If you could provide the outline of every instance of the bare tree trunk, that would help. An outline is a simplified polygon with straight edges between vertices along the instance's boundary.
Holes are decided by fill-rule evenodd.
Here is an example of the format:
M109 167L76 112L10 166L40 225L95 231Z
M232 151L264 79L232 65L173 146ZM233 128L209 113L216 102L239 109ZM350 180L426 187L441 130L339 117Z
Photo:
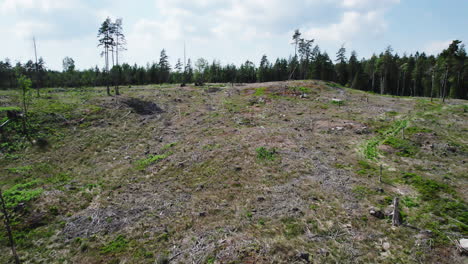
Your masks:
M392 222L392 226L397 226L401 225L402 222L400 213L399 208L399 198L397 197L395 197L393 201L393 209Z
M39 89L39 85L38 70L38 66L37 53L35 37L33 37L34 50L35 56L35 62L36 78L36 85L37 97L40 97Z
M448 71L448 66L446 66L446 70L444 78L443 91L443 95L442 99L444 99L441 101L445 102L446 94L447 96L447 87Z
M400 87L400 71L399 70L397 76L398 74L397 82L397 90L396 95L400 94L399 93Z
M431 82L431 93L430 91L431 103L433 100L433 93L434 85L435 71L436 70L432 69Z
M0 190L0 200L2 208L1 207L4 217L4 221L11 248L15 261L16 264L19 264L20 262L19 258L17 254L15 245L14 240L11 229L9 217L8 213L3 196L1 189Z
M405 88L406 77L406 73L407 72L403 71L403 82L402 87L401 96L404 96Z
M373 70L372 77L372 92L375 92L375 70Z
M109 56L108 51L109 53L109 49L107 46L105 50L106 62L106 81L107 95L110 96L111 96L110 92L109 81Z

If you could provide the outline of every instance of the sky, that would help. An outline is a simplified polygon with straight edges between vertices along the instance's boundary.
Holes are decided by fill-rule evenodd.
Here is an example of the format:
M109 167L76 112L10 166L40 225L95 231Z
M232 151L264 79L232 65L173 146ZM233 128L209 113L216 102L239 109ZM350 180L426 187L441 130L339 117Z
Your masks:
M314 39L316 44L334 59L337 51L343 44L349 53L354 49L360 58L384 51L389 44L399 54L423 51L429 54L438 54L456 38L468 44L468 0L252 0L143 0L137 1L116 0L0 0L0 61L9 58L12 63L23 62L34 58L32 37L36 38L38 56L43 57L49 69L62 70L62 59L67 56L73 58L79 70L96 66L102 68L104 63L97 39L98 28L106 17L123 19L123 27L128 45L119 62L143 65L158 61L161 50L165 49L172 65L183 56L185 42L187 57L193 60L202 57L210 61L216 59L223 64L230 63L240 64L248 60L258 64L264 53L272 62L278 57L289 57L294 51L291 38L295 29L299 29L307 39Z

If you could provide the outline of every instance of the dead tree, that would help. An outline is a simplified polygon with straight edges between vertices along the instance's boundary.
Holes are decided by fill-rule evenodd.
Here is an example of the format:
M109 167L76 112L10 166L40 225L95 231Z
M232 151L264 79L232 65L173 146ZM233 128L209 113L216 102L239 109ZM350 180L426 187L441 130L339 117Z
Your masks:
M15 261L16 264L19 264L20 262L19 258L16 251L14 240L11 229L9 216L8 213L3 196L1 189L0 187L0 200L2 212L4 216L4 221L11 248Z

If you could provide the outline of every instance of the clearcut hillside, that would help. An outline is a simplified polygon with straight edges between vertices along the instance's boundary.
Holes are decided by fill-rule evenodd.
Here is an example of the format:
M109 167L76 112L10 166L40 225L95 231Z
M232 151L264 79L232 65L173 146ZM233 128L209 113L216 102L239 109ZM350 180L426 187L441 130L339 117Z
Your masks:
M30 110L32 144L22 135L20 121L8 123L1 136L0 182L12 223L18 254L23 263L355 263L466 263L467 257L458 251L454 242L468 235L467 177L468 167L468 101L450 99L443 103L436 99L383 96L350 89L322 81L292 81L242 85L212 84L201 87L169 85L122 87L120 96L107 96L104 88L44 89L40 98L33 98ZM20 104L18 91L0 91L0 118L5 121L7 111ZM13 263L3 221L0 227L0 263ZM392 227L392 200L399 197L403 225Z

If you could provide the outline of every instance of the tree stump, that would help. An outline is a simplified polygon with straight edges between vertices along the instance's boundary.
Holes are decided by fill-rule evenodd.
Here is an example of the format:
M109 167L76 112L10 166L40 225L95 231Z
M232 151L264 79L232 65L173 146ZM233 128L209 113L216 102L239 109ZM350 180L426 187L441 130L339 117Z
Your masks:
M393 201L393 205L392 222L392 226L397 226L401 225L402 221L401 216L399 209L399 198L397 197L395 197Z

